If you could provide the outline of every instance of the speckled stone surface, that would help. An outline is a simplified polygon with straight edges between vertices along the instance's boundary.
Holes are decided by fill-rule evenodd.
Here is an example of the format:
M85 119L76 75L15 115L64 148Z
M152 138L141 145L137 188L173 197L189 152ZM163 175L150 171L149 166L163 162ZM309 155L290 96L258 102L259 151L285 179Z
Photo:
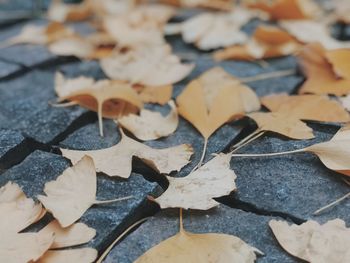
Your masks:
M132 175L128 181L124 180L113 179L102 176L97 176L97 200L108 200L132 195L132 199L105 205L94 206L87 211L80 220L97 230L97 236L86 246L91 246L100 250L105 249L108 244L113 241L113 237L120 232L121 228L127 219L132 220L132 216L144 202L146 196L156 188L156 184L148 182L141 175ZM46 182L56 179L69 165L68 161L61 156L40 151L35 151L20 164L8 170L0 176L0 187L4 185L9 181L18 183L23 189L27 196L35 198L39 194L43 194L43 189Z
M273 219L280 219L266 216L260 216L250 213L234 209L221 205L220 207L204 212L184 212L184 226L185 230L196 233L223 233L237 236L247 243L257 248L266 254L258 258L257 263L275 263L279 262L288 263L297 262L281 249L275 240L268 226L268 222ZM107 263L113 263L117 262L124 263L131 263L153 246L177 233L179 229L178 215L177 211L165 210L147 221L136 230L130 234L119 244L114 248L105 261Z
M9 63L5 61L0 61L0 81L3 78L7 77L14 73L19 71L21 68L21 66L13 63Z

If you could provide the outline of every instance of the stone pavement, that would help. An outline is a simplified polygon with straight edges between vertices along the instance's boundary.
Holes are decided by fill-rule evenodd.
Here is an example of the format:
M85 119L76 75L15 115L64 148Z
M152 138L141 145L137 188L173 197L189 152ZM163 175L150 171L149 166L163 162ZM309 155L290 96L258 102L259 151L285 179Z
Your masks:
M120 138L116 125L110 120L104 120L105 138L99 136L96 114L78 107L66 108L53 108L47 102L55 100L53 81L55 71L59 70L69 76L87 75L99 79L105 77L97 62L80 61L75 58L59 58L51 54L43 46L20 45L0 50L0 187L10 180L18 183L30 198L42 193L45 182L55 179L70 163L60 155L58 147L74 149L101 149L117 143ZM338 217L350 224L350 201L346 201L317 217L312 217L312 212L345 194L349 189L340 179L339 175L326 169L316 157L310 154L267 158L233 158L230 165L237 175L237 192L219 199L220 207L204 212L186 211L184 221L186 230L200 233L215 232L235 235L266 253L256 262L297 262L279 247L266 223L273 218L280 218L299 223L311 218L323 222ZM105 199L133 195L132 199L113 204L93 207L80 219L97 230L97 235L87 246L95 247L101 252L121 233L140 218L153 216L150 220L138 227L113 249L105 262L131 262L152 246L176 233L178 229L178 210L159 211L159 207L147 199L148 195L158 196L167 186L162 177L134 159L132 175L129 180L113 179L103 175L98 176L98 198ZM188 82L209 68L219 65L239 78L284 69L297 69L296 60L291 57L269 60L266 68L254 62L226 62L218 63L211 60L208 53L200 53L193 46L187 45L178 37L169 37L168 41L182 58L196 63L196 67L191 76L175 85L174 98L178 95ZM316 139L309 141L291 141L269 133L240 151L245 153L282 151L306 146L311 143L328 140L340 127L333 125L310 124L315 130ZM197 131L186 121L181 119L179 128L172 136L146 143L153 147L168 147L182 143L191 143L195 150L192 163L175 176L186 176L199 159L203 142ZM211 159L211 154L225 151L239 139L251 132L254 126L250 121L226 124L210 138L206 160ZM301 74L249 83L259 96L280 92L295 93L303 79ZM0 28L0 41L14 35L26 23L47 23L41 20L15 22ZM75 28L84 34L90 30L87 24L80 23ZM250 33L260 22L256 20L244 27ZM167 108L153 105L146 107L167 112ZM344 30L344 35L337 37L350 39L350 30ZM42 223L32 227L36 229L43 227ZM185 13L174 20L184 19ZM46 215L45 222L52 219Z

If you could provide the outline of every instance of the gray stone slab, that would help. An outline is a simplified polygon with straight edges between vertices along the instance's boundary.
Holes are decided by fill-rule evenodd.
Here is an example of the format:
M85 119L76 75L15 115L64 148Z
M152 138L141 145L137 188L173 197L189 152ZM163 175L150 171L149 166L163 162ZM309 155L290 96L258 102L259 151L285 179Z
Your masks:
M21 66L17 64L5 62L6 61L0 61L0 79L6 77L11 76L9 75L16 73L14 72L18 72L21 68Z
M22 134L16 131L15 131L0 129L0 159L3 157L10 151L25 141L25 139L22 135Z
M236 197L240 200L255 205L258 209L262 209L268 211L277 211L289 214L299 218L306 219L312 218L312 213L318 209L345 195L349 191L349 187L341 180L341 176L337 173L327 169L315 155L308 153L295 154L277 157L262 157L252 158L234 157L231 162L231 168L237 173L237 192ZM317 142L328 141L336 131L337 127L322 125L314 125L316 138L312 140L300 141L296 141L284 139L268 134L247 146L239 152L242 153L267 153L284 151L302 148ZM350 224L350 200L346 200L339 205L315 218L322 221L332 219L338 217Z
M268 226L269 221L277 218L256 215L221 205L220 207L204 212L194 212L192 211L184 213L184 228L188 231L196 233L221 233L234 235L265 253L265 256L258 258L257 262L275 263L279 262L288 263L297 262L281 249L275 240ZM150 219L129 235L113 249L106 259L104 263L112 263L116 262L125 263L131 263L153 246L170 237L178 232L178 215L177 211L163 211Z
M139 213L138 209L144 202L146 196L154 190L156 185L147 181L141 175L133 175L127 180L123 180L113 179L101 176L97 176L97 200L108 200L120 197L132 195L134 197L128 200L106 205L94 206L87 211L80 220L97 230L97 236L86 246L91 246L101 250L105 249L116 236L126 225L131 223L133 219L133 214ZM46 182L56 179L69 165L68 161L61 156L36 150L19 165L15 166L4 173L0 177L0 187L11 181L18 183L27 195L34 198L39 194L43 194L43 187Z
M12 129L21 131L25 135L43 143L47 143L52 141L65 131L70 125L87 111L80 107L60 108L55 108L49 105L49 101L56 101L56 96L54 90L54 73L39 71L33 71L13 80L0 82L0 128Z

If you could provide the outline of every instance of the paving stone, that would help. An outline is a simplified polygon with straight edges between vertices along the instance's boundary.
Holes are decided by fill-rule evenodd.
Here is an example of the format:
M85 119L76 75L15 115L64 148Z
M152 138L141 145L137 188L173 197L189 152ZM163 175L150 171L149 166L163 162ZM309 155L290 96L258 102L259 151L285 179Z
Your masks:
M258 258L257 263L265 262L270 263L284 262L285 263L297 262L281 249L275 240L268 226L269 221L276 218L258 215L231 208L221 205L220 207L204 212L184 212L184 228L188 231L196 233L221 233L234 235L265 253L265 256ZM150 219L129 235L113 249L106 259L104 263L111 263L115 262L126 263L131 263L149 249L155 245L177 233L179 229L178 222L178 215L177 211L165 210Z
M20 70L21 68L21 66L16 64L10 63L4 61L0 61L0 79L6 77L7 77L12 74Z
M98 176L97 185L98 185L97 194L97 200L108 200L131 195L134 197L128 200L106 205L94 206L87 211L83 216L81 221L97 230L97 235L88 245L96 248L99 250L105 249L108 244L112 241L125 225L132 222L134 213L138 213L138 208L144 203L145 197L155 189L156 185L145 180L142 176L133 174L128 180L111 179L103 176ZM68 161L61 156L36 150L19 165L15 166L4 173L0 177L0 187L11 181L18 183L27 195L34 198L39 194L43 194L44 184L49 181L54 180L69 166Z
M236 181L238 190L236 196L240 200L254 205L259 209L263 209L269 211L277 211L289 214L299 218L306 219L312 218L312 213L318 209L334 201L349 192L349 188L341 179L341 175L326 168L316 156L310 153L301 153L292 155L269 157L246 158L240 157L234 157L231 162L231 168L237 173L237 179ZM296 141L284 139L268 134L245 147L239 153L268 153L285 151L302 148L317 142L328 141L339 128L335 126L319 125L313 125L315 132L316 138L312 140ZM346 200L332 209L314 218L321 221L333 219L338 217L350 224L350 200Z
M13 80L0 83L0 128L12 129L21 131L25 135L43 143L47 143L54 140L87 111L80 107L60 108L55 108L49 105L48 101L55 101L56 97L53 84L54 77L54 73L39 71L33 71Z

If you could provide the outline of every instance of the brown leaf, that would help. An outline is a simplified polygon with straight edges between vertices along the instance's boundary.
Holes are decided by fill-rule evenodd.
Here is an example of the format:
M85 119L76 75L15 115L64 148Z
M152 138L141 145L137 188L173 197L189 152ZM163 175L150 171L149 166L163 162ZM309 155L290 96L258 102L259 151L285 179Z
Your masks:
M350 229L345 227L345 222L339 219L336 219L321 225L317 221L310 220L300 225L288 225L288 223L284 221L271 220L269 224L275 236L280 244L286 251L292 255L308 262L327 263L339 263L350 262Z
M263 25L257 27L251 39L245 45L241 46L238 45L229 47L223 50L220 50L214 53L214 58L217 60L235 59L240 60L250 60L272 58L282 56L289 55L295 52L299 49L300 45L294 38L286 32L274 26L269 26Z
M64 23L62 22L71 21L81 21L85 20L91 16L92 15L92 11L89 5L85 2L80 3L82 4L66 4L60 0L54 0L56 1L52 1L47 13L48 19L54 21Z
M37 262L39 263L93 263L97 257L97 250L90 248L77 248L79 249L57 250L53 250L46 252L44 256Z
M189 121L206 139L225 123L248 112L259 110L260 106L259 100L256 94L248 87L242 84L236 79L227 73L221 68L216 67L202 74L198 79L191 81L181 94L177 97L176 101L178 105L179 114Z
M117 122L121 124L121 126L131 132L136 137L141 140L145 141L150 140L155 140L159 138L168 136L174 132L177 128L179 122L177 110L174 102L170 100L169 105L171 109L170 113L164 117L161 113L157 112L150 111L145 109L141 110L140 116L132 114L119 118Z
M303 120L308 120L324 122L346 122L350 121L349 115L340 104L336 100L331 100L328 96L312 95L303 95L295 96L297 95L290 96L284 93L280 93L282 94L277 94L266 96L261 99L262 104L266 107L273 112L279 111L278 112L287 114L291 117Z
M95 82L92 78L80 77L73 79L65 79L61 73L56 73L55 82L55 88L56 92L59 96L58 102L62 102L66 100L73 101L84 107L98 112L100 131L101 135L103 136L102 116L108 118L114 119L129 113L136 113L143 105L138 95L131 85L124 82L118 81L102 80Z
M171 53L171 48L167 45L163 45L159 46L138 48L134 50L130 50L125 53L116 53L112 56L101 60L101 66L106 75L112 79L128 81L134 84L140 84L148 86L160 86L173 84L183 79L193 70L194 66L193 64L182 64L179 58Z
M271 131L288 137L294 139L309 139L314 138L313 132L311 128L297 118L286 113L275 112L265 113L259 112L255 112L257 113L252 113L247 115L248 117L253 119L257 124L260 131Z
M117 144L109 148L99 150L87 151L82 151L61 149L63 156L71 160L73 164L78 163L81 158L86 155L90 156L94 161L97 172L102 172L110 176L118 176L124 178L129 178L132 168L132 157L137 156L160 173L168 174L173 171L177 171L190 162L189 160L193 152L191 146L184 144L169 148L161 149L154 149L143 144L133 140L122 133L121 141ZM118 163L124 165L114 165Z
M167 177L169 182L169 186L165 192L159 197L153 200L158 203L162 209L167 208L177 208L192 209L207 210L220 204L212 198L216 198L227 195L236 189L235 181L236 175L233 170L230 170L230 166L231 154L220 154L184 178L179 178Z
M317 44L310 44L303 49L298 56L300 62L303 69L303 71L307 78L306 82L304 83L298 93L330 94L338 96L350 93L350 80L337 78L333 71L332 66L326 59L326 51L321 45Z

